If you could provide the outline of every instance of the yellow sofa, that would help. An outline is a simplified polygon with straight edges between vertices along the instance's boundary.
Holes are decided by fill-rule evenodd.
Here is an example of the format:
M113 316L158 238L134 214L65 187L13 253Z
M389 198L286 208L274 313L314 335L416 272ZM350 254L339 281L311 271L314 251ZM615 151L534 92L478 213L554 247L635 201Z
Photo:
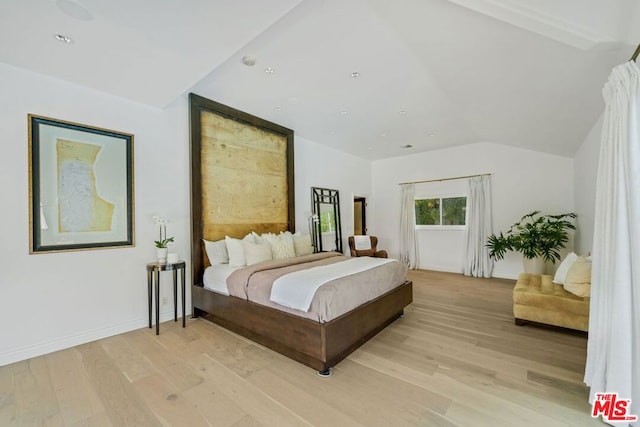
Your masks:
M554 284L550 275L536 275L521 273L514 288L513 295L513 311L516 325L525 325L527 321L556 326L587 332L589 324L589 310L590 298L582 298L565 291L562 285Z

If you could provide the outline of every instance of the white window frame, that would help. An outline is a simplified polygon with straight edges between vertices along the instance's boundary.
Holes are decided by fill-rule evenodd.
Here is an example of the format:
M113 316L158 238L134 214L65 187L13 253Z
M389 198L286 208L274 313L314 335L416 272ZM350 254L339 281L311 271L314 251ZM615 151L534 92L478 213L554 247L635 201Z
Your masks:
M468 221L468 216L467 209L465 209L465 225L442 225L442 208L443 204L442 199L457 198L464 197L468 203L468 196L465 194L455 194L453 195L434 195L416 196L414 199L414 210L415 208L415 200L439 199L440 201L439 209L440 219L440 224L436 225L429 225L415 224L415 229L418 230L462 230L462 231L466 230L467 225Z

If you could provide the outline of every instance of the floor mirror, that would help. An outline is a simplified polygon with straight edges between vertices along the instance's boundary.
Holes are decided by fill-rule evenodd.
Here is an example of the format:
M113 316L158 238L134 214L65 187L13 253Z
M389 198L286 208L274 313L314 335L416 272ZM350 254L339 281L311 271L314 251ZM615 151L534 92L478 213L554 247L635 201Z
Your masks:
M315 187L311 187L312 210L311 233L314 252L333 251L342 253L343 249L342 244L339 191L337 190Z

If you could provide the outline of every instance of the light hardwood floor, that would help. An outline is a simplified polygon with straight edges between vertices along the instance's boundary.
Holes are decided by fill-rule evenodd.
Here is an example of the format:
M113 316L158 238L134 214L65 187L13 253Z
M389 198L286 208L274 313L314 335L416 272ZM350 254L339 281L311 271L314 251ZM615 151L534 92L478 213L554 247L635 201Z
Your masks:
M162 323L160 336L145 328L0 368L0 426L277 426L300 425L335 426L571 426L605 425L589 416L588 389L582 384L587 338L556 330L514 325L511 310L511 293L514 281L494 279L472 279L456 274L412 270L408 277L414 281L414 303L405 310L406 317L395 322L338 365L330 378L320 378L315 371L200 319L189 321L185 330L175 322Z

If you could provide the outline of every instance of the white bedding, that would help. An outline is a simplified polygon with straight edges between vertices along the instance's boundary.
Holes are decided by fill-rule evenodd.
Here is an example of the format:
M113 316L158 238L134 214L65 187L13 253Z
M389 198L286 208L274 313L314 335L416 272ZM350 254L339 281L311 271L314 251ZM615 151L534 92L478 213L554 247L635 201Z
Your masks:
M210 266L205 269L203 280L204 287L208 289L224 295L229 295L226 280L229 275L234 271L243 267L235 267L228 264L219 264L215 266Z
M315 267L286 274L273 282L270 299L274 302L290 308L301 310L305 312L309 310L312 301L317 289L327 282L343 277L374 268L386 263L393 262L393 259L384 258L362 257L356 257L343 262Z

